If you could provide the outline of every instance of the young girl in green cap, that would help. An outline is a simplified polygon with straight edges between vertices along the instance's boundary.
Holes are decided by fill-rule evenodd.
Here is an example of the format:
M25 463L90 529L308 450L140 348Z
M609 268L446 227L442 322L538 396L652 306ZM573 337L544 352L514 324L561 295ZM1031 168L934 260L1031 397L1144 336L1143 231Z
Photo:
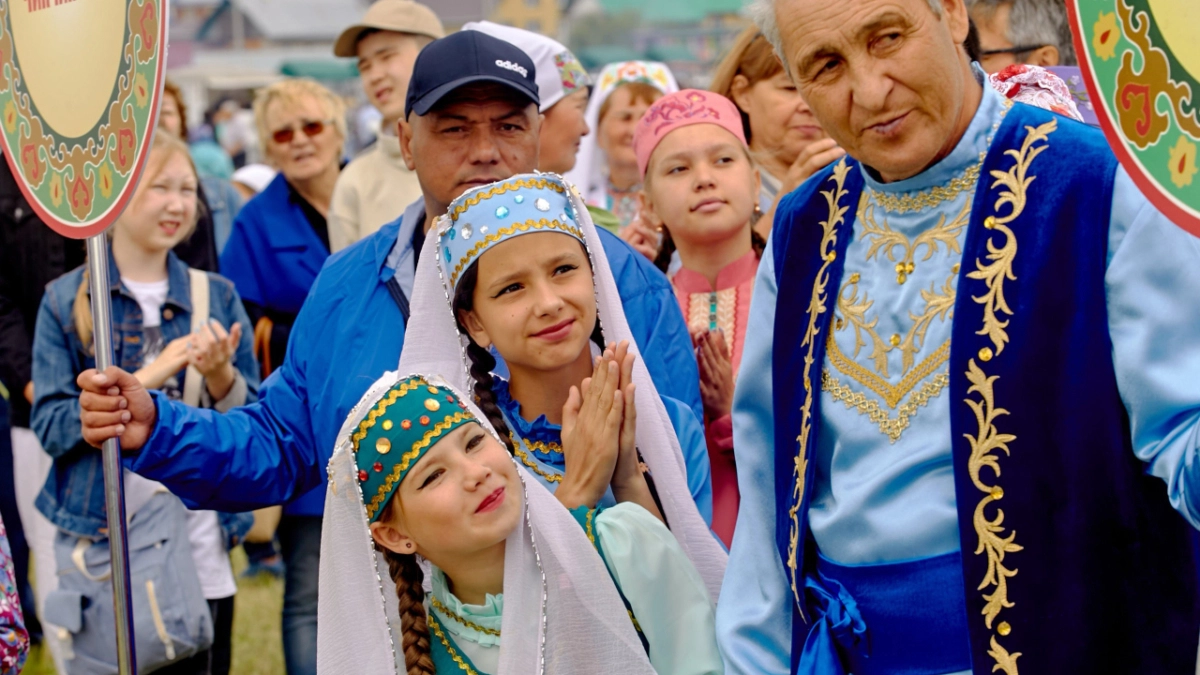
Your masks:
M330 467L322 557L318 656L320 673L404 673L408 675L570 673L721 673L722 665L714 643L712 606L702 580L666 526L640 506L628 502L605 510L584 506L569 512L518 464L478 409L441 378L387 374L370 389L343 427ZM668 605L674 611L671 622L638 622L638 608L653 603ZM613 396L617 383L603 373L589 385ZM391 584L376 573L385 569Z

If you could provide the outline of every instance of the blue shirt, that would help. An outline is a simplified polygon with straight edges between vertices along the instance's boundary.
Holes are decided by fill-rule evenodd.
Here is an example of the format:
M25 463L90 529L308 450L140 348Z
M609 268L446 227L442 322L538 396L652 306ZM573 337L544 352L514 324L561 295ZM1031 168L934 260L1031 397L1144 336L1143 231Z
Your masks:
M158 421L152 435L130 466L134 471L164 483L190 507L245 509L286 503L285 513L293 515L323 514L326 470L339 430L348 413L375 380L398 365L406 324L386 285L394 275L407 295L411 295L416 261L411 245L414 230L424 219L424 200L418 200L395 222L328 259L297 316L283 365L262 385L259 402L219 415L188 408L157 396ZM668 280L642 256L613 235L600 234L615 277L630 327L643 353L660 357L647 363L659 393L688 402L694 410L700 408L697 370L688 334Z
M822 554L842 564L871 564L934 556L960 549L951 452L950 408L939 349L949 342L953 312L938 312L940 298L953 297L966 227L956 221L973 192L975 180L963 181L986 150L1005 109L998 95L987 87L973 122L952 153L927 171L904 181L882 185L865 172L864 200L855 224L833 322L833 341L824 361L813 498L809 513L812 532ZM1149 473L1163 479L1172 506L1200 528L1200 344L1196 332L1200 314L1200 241L1178 228L1151 206L1122 169L1116 170L1105 282L1114 365L1130 421L1134 451ZM792 636L791 594L776 547L773 458L772 339L778 297L772 251L769 245L759 267L733 415L741 507L718 614L718 637L729 673L787 673ZM934 187L941 195L935 208L922 208Z

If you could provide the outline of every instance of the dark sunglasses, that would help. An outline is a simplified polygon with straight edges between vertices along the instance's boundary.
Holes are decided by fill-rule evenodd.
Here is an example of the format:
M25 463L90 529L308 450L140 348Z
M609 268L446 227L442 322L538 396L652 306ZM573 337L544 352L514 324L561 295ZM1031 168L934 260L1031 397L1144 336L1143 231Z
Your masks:
M315 137L323 132L327 124L331 124L331 121L305 121L300 124L300 130L308 137ZM289 126L272 132L272 139L279 144L288 144L295 138L296 128Z
M1034 51L1047 45L1028 45L1026 46L1016 46L1007 48L988 50L980 52L981 57L1003 54L1011 54L1015 56L1024 53Z

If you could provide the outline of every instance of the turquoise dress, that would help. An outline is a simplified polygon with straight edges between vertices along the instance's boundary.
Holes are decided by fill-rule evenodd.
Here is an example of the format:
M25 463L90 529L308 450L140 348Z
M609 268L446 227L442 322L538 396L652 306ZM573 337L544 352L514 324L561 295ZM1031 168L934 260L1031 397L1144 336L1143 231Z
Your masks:
M670 531L657 519L637 504L625 503L606 509L581 509L575 514L590 539L598 548L614 581L627 600L639 630L648 644L651 664L660 675L715 675L723 673L723 664L715 642L714 609L703 582ZM429 618L431 653L437 673L472 675L493 675L498 672L504 595L487 595L483 605L465 605L452 594L443 572L433 567L432 592L425 603Z

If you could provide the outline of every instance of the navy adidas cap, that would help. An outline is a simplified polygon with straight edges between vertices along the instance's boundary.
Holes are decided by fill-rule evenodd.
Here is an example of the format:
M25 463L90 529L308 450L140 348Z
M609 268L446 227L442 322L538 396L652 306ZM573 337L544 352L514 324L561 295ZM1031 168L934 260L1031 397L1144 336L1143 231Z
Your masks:
M449 93L465 85L480 82L495 82L509 87L535 104L539 104L535 64L524 51L512 44L481 32L472 30L458 32L432 42L422 49L416 60L407 93L405 113L406 117L413 112L422 117Z

